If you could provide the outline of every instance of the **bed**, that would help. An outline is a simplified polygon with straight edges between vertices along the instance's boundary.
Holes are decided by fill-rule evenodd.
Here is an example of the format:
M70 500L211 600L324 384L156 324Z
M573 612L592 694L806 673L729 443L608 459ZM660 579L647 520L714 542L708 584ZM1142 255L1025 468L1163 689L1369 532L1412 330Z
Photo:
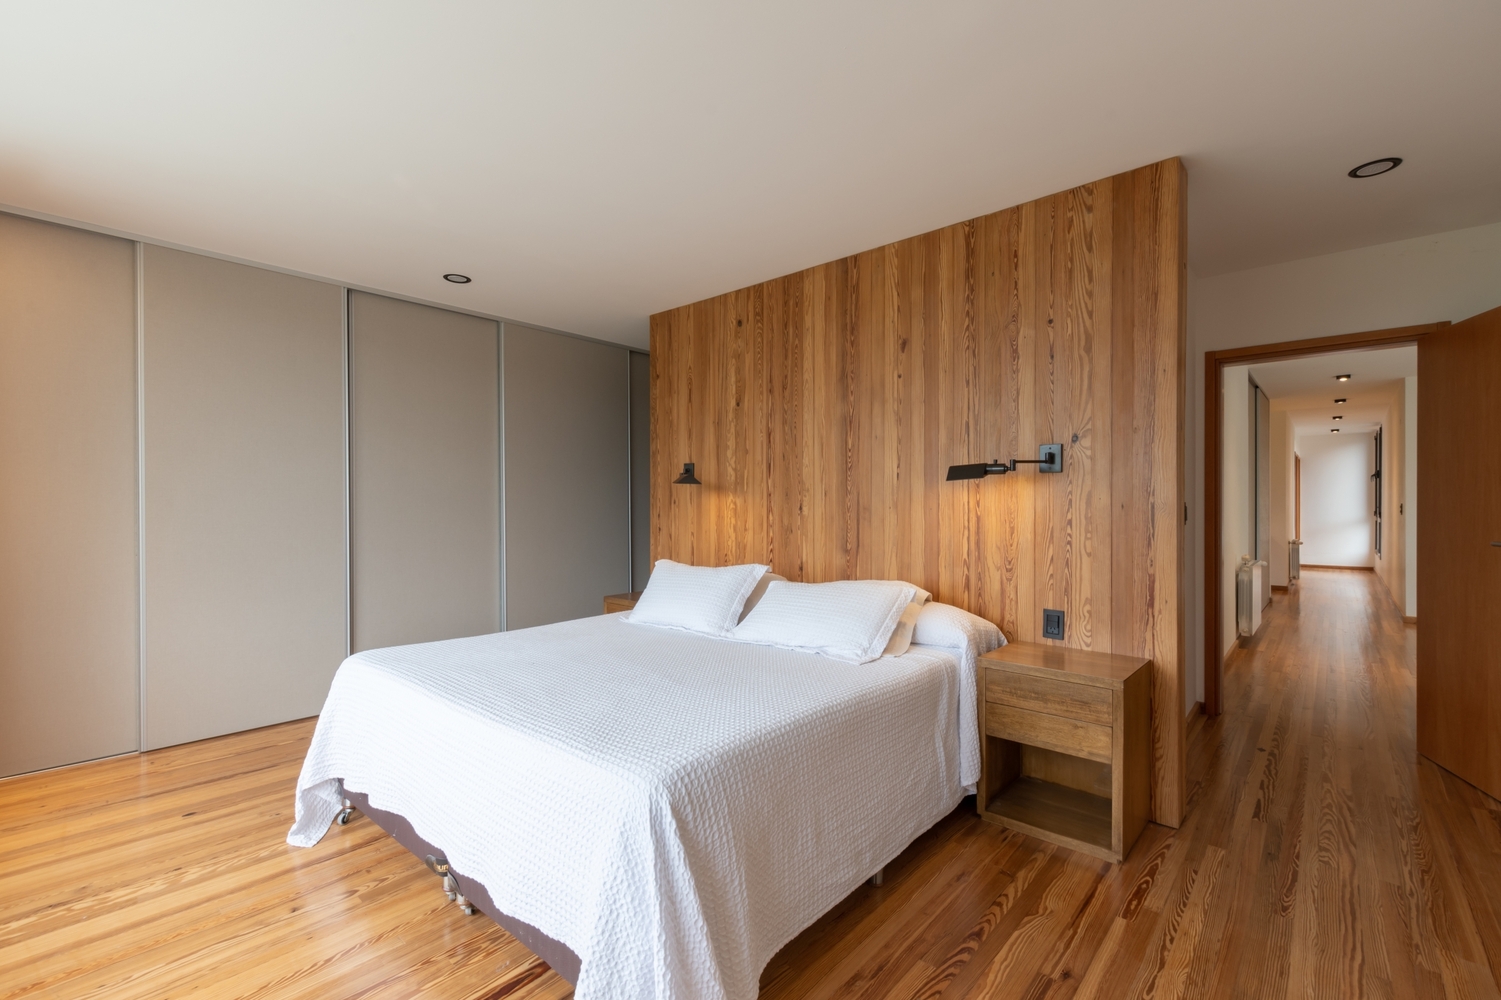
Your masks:
M946 648L914 644L906 653L855 665L804 652L633 623L624 615L608 615L518 631L363 652L346 659L335 678L298 781L292 845L309 846L321 838L349 798L412 851L445 855L468 898L574 983L578 999L745 1000L757 995L759 975L772 955L957 805L979 776L974 658L995 642L976 637Z

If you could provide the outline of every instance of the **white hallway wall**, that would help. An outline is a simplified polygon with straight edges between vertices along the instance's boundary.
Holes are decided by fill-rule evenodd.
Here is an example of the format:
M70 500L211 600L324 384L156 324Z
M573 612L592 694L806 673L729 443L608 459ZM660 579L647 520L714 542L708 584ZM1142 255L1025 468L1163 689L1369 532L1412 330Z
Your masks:
M1370 477L1374 470L1374 435L1368 432L1356 434L1313 433L1298 436L1296 446L1302 461L1302 558L1305 564L1318 566L1373 567L1375 563L1373 544L1373 485Z
M1447 320L1458 321L1501 304L1501 223L1207 277L1189 273L1187 404L1190 420L1186 433L1186 477L1190 501L1188 565L1188 650L1187 707L1203 699L1204 545L1204 354L1209 351Z

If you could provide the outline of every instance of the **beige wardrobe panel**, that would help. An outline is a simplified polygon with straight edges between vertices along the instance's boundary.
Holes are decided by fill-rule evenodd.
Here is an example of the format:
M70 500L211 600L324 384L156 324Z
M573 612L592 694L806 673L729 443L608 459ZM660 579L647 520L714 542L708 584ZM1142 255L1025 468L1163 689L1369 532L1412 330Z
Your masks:
M498 333L497 322L354 291L350 296L351 571L353 649L358 650L494 632L500 629Z
M123 240L0 214L0 776L137 750L139 744L136 426L136 329L134 244Z
M650 430L650 395L649 354L633 351L630 355L630 436L631 542L631 591L643 590L650 575Z
M143 245L143 642L144 746L149 749L318 714L346 647L346 527L343 290L337 286L190 253Z
M515 629L599 614L603 596L630 590L630 378L628 350L507 323L504 329L506 588L506 628Z

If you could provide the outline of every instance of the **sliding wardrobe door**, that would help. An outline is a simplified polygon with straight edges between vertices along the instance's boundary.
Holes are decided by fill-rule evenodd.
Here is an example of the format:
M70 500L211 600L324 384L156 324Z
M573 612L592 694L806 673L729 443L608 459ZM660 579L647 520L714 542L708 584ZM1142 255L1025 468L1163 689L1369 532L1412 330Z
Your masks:
M135 247L131 242L0 214L0 776L137 750L138 709Z
M650 360L647 353L632 351L630 356L630 471L631 509L631 591L644 590L650 572Z
M346 645L346 526L343 290L338 286L174 250L144 245L142 266L144 745L149 749L318 714Z
M506 628L513 629L600 614L603 595L628 591L631 584L630 447L630 371L628 350L508 323L504 327L506 591Z
M498 323L443 310L356 292L350 294L350 363L352 644L355 650L488 633L499 630L499 534Z

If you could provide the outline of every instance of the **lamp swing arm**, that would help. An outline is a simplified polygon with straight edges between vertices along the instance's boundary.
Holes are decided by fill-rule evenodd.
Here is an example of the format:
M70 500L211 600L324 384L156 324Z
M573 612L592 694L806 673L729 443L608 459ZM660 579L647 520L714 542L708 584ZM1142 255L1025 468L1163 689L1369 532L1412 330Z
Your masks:
M984 478L989 475L1001 475L1016 471L1019 464L1033 464L1039 466L1039 473L1062 472L1061 457L1062 445L1056 443L1040 446L1038 459L1011 459L1008 463L992 462L949 466L946 481L953 481Z

